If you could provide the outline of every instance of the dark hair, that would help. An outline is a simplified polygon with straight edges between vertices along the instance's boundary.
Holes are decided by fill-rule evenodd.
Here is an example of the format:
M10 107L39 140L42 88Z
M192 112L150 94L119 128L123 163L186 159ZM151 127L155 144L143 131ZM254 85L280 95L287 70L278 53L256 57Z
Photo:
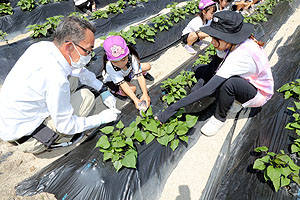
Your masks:
M209 6L205 8L204 7L204 11L206 11L207 12L212 6L213 8L213 12L216 12L217 9L216 4L214 4ZM200 10L201 11L197 14L202 20L204 23L204 17L203 10ZM205 23L207 23L206 21Z
M134 55L137 59L137 60L140 65L140 58L137 52L133 46L129 45L127 45L129 49L129 54ZM106 65L108 61L106 53L103 55L103 69L106 73Z
M75 16L71 16L69 17L65 17L58 25L55 31L54 36L54 41L60 45L64 43L66 41L72 41L76 43L78 43L83 40L84 40L85 36L85 30L88 29L95 33L96 30L94 26L89 22L81 18Z

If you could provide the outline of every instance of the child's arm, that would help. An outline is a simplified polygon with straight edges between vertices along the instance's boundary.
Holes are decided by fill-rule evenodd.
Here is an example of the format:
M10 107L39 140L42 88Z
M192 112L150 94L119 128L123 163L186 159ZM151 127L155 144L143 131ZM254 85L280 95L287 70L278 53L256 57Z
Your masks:
M137 109L138 109L138 103L140 102L138 98L137 98L135 94L130 87L126 81L124 83L120 84L120 86L124 93L130 97L133 101Z
M143 101L141 100L145 100L147 104L147 107L151 106L150 105L150 98L148 94L146 85L146 81L143 75L139 76L137 77L139 78L137 78L141 89L143 94L144 95L142 95L140 100Z

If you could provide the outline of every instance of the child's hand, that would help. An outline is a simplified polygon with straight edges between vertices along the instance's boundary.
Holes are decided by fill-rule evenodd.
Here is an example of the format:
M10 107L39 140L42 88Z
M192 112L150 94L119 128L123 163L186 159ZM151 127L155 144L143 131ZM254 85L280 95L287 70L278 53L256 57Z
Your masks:
M145 100L146 102L147 109L150 105L150 102L151 100L148 94L143 94L141 97L140 101L141 101Z
M140 100L138 99L136 100L134 100L134 102L136 109L140 110L139 109L139 106Z

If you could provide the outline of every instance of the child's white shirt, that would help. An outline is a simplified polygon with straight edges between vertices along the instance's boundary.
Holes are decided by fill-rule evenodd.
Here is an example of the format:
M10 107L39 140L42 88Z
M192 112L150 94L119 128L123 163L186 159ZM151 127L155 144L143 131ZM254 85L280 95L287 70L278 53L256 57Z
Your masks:
M128 76L128 74L130 78L132 78L137 75L141 73L142 73L142 71L141 67L138 62L136 57L133 54L132 57L132 61L130 66L126 68L128 69L127 70L123 70L119 68L113 66L111 62L109 61L107 62L106 67L106 73L103 69L102 76L103 74L103 81L104 83L111 82L111 80L114 84L118 85L124 81L124 77Z
M211 21L211 20L207 22L209 23L204 24L200 16L196 16L196 17L192 19L184 29L182 32L182 35L189 34L187 33L199 31L201 27L207 26L210 25Z

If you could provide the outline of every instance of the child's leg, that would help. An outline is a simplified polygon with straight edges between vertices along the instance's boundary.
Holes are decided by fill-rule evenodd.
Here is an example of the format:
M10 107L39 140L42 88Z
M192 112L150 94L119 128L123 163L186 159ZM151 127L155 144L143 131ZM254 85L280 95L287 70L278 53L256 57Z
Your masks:
M194 43L195 42L198 40L198 35L194 32L190 32L192 33L189 33L187 40L187 45L192 46Z
M126 81L126 83L127 83L129 87L133 92L134 94L136 91L136 86L131 83ZM123 96L127 94L121 89L123 88L119 87L120 90L118 91L122 93L119 95L123 95Z
M147 62L148 63L141 63L142 72L146 72L150 70L151 68L151 64Z
M153 81L154 79L154 77L147 72L151 69L151 64L149 63L141 63L141 66L144 78L150 81Z

